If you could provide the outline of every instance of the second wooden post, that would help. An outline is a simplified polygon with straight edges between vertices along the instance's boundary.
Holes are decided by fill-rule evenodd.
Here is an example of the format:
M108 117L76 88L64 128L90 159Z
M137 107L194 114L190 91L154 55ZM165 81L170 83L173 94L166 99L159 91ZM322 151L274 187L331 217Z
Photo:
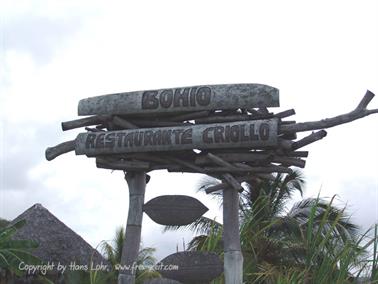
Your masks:
M224 249L224 266L225 284L243 284L243 256L241 250L240 240L239 223L239 195L238 191L232 188L227 188L223 190L223 227Z
M141 241L141 233L143 214L143 208L146 184L146 176L145 172L130 172L125 175L129 190L129 206L126 230L125 233L125 240L123 245L121 261L121 267L125 269L120 269L118 280L118 284L135 284L136 263Z

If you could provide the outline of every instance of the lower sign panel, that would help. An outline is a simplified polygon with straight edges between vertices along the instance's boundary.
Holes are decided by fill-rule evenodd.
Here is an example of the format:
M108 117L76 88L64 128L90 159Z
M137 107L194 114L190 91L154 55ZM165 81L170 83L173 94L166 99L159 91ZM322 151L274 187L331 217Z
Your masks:
M173 151L193 149L241 148L264 148L277 145L277 135L278 119L270 119L268 120L260 120L210 124L192 125L175 127L149 128L91 133L81 133L76 137L75 151L77 155L84 154L90 156L94 156L104 154L112 154L136 152Z
M153 220L157 223L163 225L187 225L193 222L207 212L208 208L195 198L189 196L181 195L167 195L163 196L160 196L153 199L146 203L143 207L144 212Z
M223 270L223 264L218 255L214 253L210 252L188 251L180 252L170 255L162 260L157 266L159 267L159 265L164 268L173 268L171 269L163 269L159 271L164 277L176 280L183 283L191 283L196 284L209 282L222 274Z

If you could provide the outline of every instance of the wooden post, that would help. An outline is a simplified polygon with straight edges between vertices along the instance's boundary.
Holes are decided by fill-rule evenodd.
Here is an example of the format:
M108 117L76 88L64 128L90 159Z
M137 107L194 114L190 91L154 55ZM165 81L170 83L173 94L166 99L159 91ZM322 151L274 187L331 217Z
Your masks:
M239 194L235 189L231 188L227 188L223 190L223 227L224 249L224 268L225 284L243 284L243 258L241 250L240 240L239 223Z
M126 230L125 235L125 241L123 245L121 261L121 267L130 267L130 269L120 270L120 273L118 277L118 284L134 284L135 282L135 265L139 251L141 238L141 232L143 212L143 208L146 183L146 176L145 172L140 171L136 172L128 172L125 176L129 189L129 206Z

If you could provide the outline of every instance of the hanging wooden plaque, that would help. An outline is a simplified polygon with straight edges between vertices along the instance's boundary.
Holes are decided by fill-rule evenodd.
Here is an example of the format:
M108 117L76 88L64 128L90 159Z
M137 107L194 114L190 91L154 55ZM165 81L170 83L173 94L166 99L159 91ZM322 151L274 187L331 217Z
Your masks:
M155 198L146 203L143 207L144 212L154 221L159 224L164 225L187 225L193 222L209 210L209 209L198 200L192 197L183 195L163 195Z

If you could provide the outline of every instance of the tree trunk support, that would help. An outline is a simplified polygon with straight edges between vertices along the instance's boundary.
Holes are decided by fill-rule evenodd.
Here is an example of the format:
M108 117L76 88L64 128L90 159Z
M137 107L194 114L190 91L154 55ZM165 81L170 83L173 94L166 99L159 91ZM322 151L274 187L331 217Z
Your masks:
M243 284L243 256L241 250L240 240L239 223L239 196L238 191L232 188L227 188L223 190L223 222L224 252L224 266L225 284Z
M137 258L139 251L141 239L141 232L143 212L143 208L146 184L146 176L145 172L139 171L137 172L128 172L125 176L129 189L129 206L126 230L125 233L125 241L123 245L121 261L121 268L128 267L130 269L120 270L118 280L118 284L135 284L135 267Z

